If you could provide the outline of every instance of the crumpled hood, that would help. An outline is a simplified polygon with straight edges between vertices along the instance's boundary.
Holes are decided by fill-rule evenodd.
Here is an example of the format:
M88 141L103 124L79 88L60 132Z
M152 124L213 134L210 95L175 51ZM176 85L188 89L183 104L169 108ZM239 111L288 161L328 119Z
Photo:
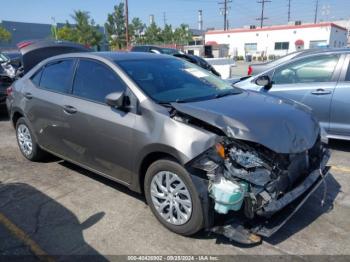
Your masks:
M243 91L242 93L205 101L186 103L172 103L172 106L178 111L203 121L222 130L227 136L260 144L272 150L277 153L298 153L311 148L315 143L320 132L320 128L317 121L305 107L291 101L281 99L273 96L252 91Z

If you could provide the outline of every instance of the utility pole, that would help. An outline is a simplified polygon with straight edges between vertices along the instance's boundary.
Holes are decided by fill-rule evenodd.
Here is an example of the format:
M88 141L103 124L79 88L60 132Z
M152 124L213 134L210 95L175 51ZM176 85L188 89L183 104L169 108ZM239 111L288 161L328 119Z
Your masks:
M167 24L166 12L163 12L163 16L164 28Z
M269 18L265 17L264 16L265 3L268 3L272 1L269 0L263 0L256 2L262 5L261 13L261 17L256 19L259 21L260 21L260 28L264 27L263 26L263 21Z
M198 10L198 28L199 30L203 30L203 12L202 10Z
M290 22L291 16L291 0L288 0L288 22Z
M126 36L126 46L128 49L129 45L129 30L128 32L129 21L128 14L129 16L128 11L128 0L125 0L125 20Z
M318 14L318 10L319 0L316 0L315 13L314 21L315 25L317 22Z
M221 12L224 16L224 30L225 32L228 28L228 25L227 16L229 12L230 7L227 5L230 3L232 3L232 0L224 0L224 2L220 2L217 4L222 5L224 6L221 9L220 7Z

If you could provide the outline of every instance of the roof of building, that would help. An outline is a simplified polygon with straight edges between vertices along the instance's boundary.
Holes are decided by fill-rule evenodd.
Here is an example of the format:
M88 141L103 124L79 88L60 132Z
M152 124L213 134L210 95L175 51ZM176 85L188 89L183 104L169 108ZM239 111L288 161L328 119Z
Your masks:
M227 31L221 30L214 30L206 32L206 34L217 34L238 33L250 32L269 31L278 30L299 29L307 28L328 27L335 27L341 30L347 31L347 29L338 25L334 23L328 22L324 22L326 23L309 24L293 25L282 25L268 26L261 28L252 28L254 29L246 28L238 28L226 30Z

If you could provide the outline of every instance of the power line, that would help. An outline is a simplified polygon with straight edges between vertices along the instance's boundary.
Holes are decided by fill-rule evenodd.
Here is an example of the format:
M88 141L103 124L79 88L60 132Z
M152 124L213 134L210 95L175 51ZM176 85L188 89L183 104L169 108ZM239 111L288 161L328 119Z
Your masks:
M265 3L268 3L272 1L269 0L260 0L262 1L258 1L257 3L261 3L262 6L261 11L261 17L256 19L259 21L260 21L260 28L264 27L263 26L263 21L268 19L269 18L265 17L264 16Z
M220 8L221 12L224 16L224 30L225 32L228 28L228 21L227 17L229 12L230 7L227 5L230 3L232 3L232 0L224 0L224 2L218 2L219 5L223 5L224 6Z

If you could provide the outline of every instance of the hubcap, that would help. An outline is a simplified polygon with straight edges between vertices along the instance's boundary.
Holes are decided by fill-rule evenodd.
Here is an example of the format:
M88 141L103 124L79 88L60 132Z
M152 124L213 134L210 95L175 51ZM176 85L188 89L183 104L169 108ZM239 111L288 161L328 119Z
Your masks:
M165 171L161 171L154 176L151 182L151 196L153 204L156 210L161 217L168 222L175 225L183 225L190 219L192 211L192 202L190 194L186 186L179 176L171 172Z
M23 124L20 124L18 127L17 132L17 136L21 151L27 156L31 155L32 151L32 139L29 130L27 126Z

